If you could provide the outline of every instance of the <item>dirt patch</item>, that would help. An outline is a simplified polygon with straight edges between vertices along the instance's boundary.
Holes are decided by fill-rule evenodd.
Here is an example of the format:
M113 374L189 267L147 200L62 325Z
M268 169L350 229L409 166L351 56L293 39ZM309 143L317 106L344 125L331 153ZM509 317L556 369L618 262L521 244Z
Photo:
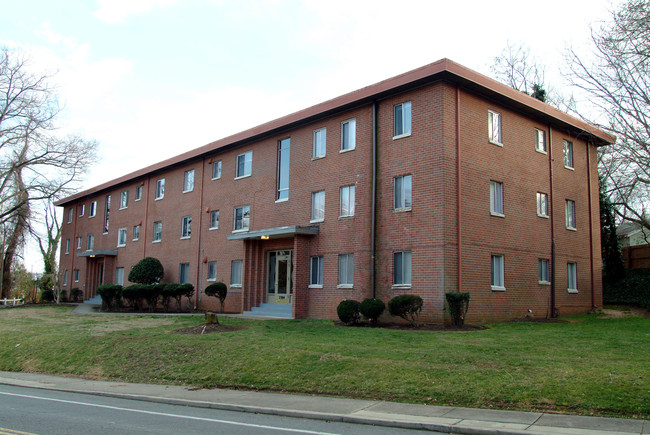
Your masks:
M134 329L147 328L152 328L174 324L174 321L170 319L160 318L153 318L119 319L114 317L109 320L104 321L100 323L99 319L96 323L86 326L91 336L103 336L109 333Z
M176 334L187 335L199 335L211 333L217 333L232 332L248 328L248 325L233 325L211 324L202 325L191 327L183 328L172 331L172 333Z
M650 318L650 310L638 307L620 307L620 309L603 309L599 311L604 315L605 318L618 318L635 317L639 317Z

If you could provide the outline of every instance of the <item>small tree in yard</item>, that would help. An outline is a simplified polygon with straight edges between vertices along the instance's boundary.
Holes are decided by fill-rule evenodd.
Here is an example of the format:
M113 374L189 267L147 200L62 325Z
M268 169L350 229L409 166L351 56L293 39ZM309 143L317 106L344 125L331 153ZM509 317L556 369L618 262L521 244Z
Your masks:
M209 296L216 297L220 300L220 312L223 313L224 311L224 304L227 294L227 286L222 282L216 282L211 284L205 288L205 294Z
M459 327L463 326L469 303L470 297L470 293L456 292L448 292L446 295L447 307L450 314L452 325Z
M151 257L145 257L132 267L128 276L128 281L139 284L156 284L162 279L164 272L163 266L158 259Z
M412 325L416 327L419 326L419 315L423 305L423 301L421 297L416 295L406 294L408 295L403 295L397 296L390 300L388 305L389 311L391 315L400 317L408 321Z

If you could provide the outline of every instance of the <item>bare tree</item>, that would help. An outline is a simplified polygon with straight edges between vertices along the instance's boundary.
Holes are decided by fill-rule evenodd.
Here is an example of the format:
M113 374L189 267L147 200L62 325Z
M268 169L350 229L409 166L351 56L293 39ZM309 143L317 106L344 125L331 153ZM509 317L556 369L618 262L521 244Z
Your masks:
M55 206L52 202L46 202L45 205L43 225L34 226L30 224L30 234L37 240L43 261L43 274L39 282L39 287L43 290L53 290L56 302L58 303L60 295L58 284L57 261L56 257L61 236L62 226L58 219ZM39 231L44 225L45 235L41 235Z
M619 217L639 224L650 230L650 217L648 209L650 202L650 0L629 0L618 11L611 12L611 18L592 31L591 39L593 44L591 56L582 56L572 49L569 54L572 84L588 94L590 101L602 115L595 123L617 136L617 143L600 152L600 168L606 183L605 189L613 204Z
M2 48L0 52L0 227L3 233L0 265L2 296L6 296L10 291L12 265L18 249L24 244L25 236L31 217L31 203L53 200L72 191L75 182L94 159L96 143L74 135L60 135L57 120L62 112L55 93L48 83L50 76L30 74L28 62L21 53Z

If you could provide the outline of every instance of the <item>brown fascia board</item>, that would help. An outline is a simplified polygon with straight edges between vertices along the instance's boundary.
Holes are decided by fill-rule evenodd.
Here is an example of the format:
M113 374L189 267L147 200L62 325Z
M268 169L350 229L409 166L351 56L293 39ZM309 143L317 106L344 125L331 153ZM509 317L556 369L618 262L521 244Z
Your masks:
M430 64L324 102L218 140L110 181L55 202L56 206L63 206L74 201L155 173L191 160L208 156L218 150L224 150L243 145L320 118L387 98L392 95L442 80L456 84L460 87L536 118L556 127L580 133L587 132L594 144L601 145L615 143L615 137L590 124L569 115L551 106L486 76L447 59L442 59Z

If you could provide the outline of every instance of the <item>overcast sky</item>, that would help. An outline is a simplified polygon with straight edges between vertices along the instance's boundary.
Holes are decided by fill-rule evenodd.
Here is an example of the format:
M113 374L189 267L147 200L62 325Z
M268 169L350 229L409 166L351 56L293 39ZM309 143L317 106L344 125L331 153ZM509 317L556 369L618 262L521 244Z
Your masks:
M237 132L443 58L448 58L487 75L492 59L503 51L508 42L527 45L547 66L547 79L561 63L566 46L583 47L589 40L590 25L606 18L617 0L476 1L292 0L41 0L0 0L0 46L19 47L29 54L34 72L52 72L62 102L66 105L64 127L98 141L100 161L81 184L85 189Z

